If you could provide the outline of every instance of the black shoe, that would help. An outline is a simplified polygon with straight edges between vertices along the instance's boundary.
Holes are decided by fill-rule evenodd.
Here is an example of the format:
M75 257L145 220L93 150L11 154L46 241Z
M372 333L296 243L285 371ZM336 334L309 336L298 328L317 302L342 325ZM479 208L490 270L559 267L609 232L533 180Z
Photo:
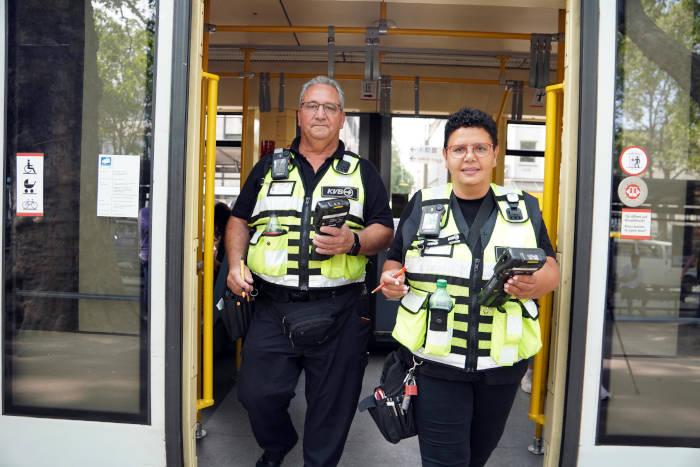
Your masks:
M256 464L256 467L281 467L281 461L276 461L268 460L265 455L264 453L258 460Z

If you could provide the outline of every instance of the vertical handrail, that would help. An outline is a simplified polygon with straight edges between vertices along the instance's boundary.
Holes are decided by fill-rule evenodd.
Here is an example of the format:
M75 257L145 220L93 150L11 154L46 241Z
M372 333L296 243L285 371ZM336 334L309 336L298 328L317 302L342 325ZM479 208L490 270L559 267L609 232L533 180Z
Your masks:
M554 248L557 242L560 151L561 122L557 109L559 98L563 94L564 84L560 83L546 87L546 135L545 158L545 172L542 215ZM542 348L536 355L533 363L532 384L529 417L536 425L536 438L541 438L542 428L545 420L544 411L550 344L552 304L553 293L550 293L540 299L540 306L539 321L541 330Z
M208 80L207 99L206 161L205 178L204 235L203 295L202 344L202 396L197 402L197 409L201 410L214 404L213 393L213 297L214 241L214 223L216 146L216 126L219 76L204 71L202 77Z

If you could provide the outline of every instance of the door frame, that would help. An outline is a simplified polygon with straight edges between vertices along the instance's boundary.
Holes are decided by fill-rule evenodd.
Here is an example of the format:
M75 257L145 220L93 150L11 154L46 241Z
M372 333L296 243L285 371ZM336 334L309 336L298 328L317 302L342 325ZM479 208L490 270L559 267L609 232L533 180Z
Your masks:
M171 230L182 220L175 213L177 207L168 202L181 200L182 186L174 183L172 172L178 170L170 163L169 154L171 142L178 134L185 138L180 129L173 125L184 119L184 113L176 114L180 98L171 80L173 63L181 58L182 49L180 43L174 41L174 26L177 18L177 33L189 35L189 8L186 0L175 2L159 2L156 8L156 50L155 54L153 139L154 143L151 189L151 260L149 300L150 308L150 361L148 405L150 413L146 424L103 422L6 415L2 415L2 398L0 398L0 439L13 441L2 445L3 459L10 466L45 465L49 458L54 466L88 465L97 462L106 466L140 465L159 466L177 462L177 455L169 453L166 461L166 444L177 446L172 434L175 430L180 438L180 423L174 419L181 409L179 395L175 403L163 397L167 389L169 394L179 390L180 385L173 387L173 366L180 374L180 355L170 347L175 341L171 324L172 307L178 311L176 297L166 294L166 290L179 290L173 287L173 275L182 274L172 266L181 255ZM4 157L9 157L6 153L6 78L7 68L6 45L0 46L0 97L3 110L0 114L0 146ZM7 0L0 0L0 37L8 38ZM5 190L0 190L0 203L4 203ZM4 176L5 164L1 164L0 175ZM4 245L3 229L0 229L0 239ZM0 358L0 377L4 376ZM166 321L169 328L166 340ZM0 319L0 336L3 323ZM4 305L0 295L0 307ZM183 17L185 26L182 32Z
M609 250L610 210L612 170L611 158L613 143L617 38L617 2L613 0L581 1L581 85L579 123L580 127L578 148L579 160L577 190L576 250L574 272L572 282L572 305L570 349L579 349L570 352L565 421L560 465L598 466L631 465L646 467L662 465L696 465L700 460L700 449L673 447L597 445L599 399L601 380L603 338L607 285L608 255L594 253Z

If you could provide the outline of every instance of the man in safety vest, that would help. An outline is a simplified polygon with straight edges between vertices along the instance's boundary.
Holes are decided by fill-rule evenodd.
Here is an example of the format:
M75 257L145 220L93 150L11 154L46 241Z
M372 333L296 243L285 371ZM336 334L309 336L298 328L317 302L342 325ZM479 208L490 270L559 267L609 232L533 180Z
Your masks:
M537 307L533 300L553 290L559 282L559 270L536 199L528 194L489 183L498 150L496 125L492 118L480 110L465 108L450 116L446 123L443 156L451 178L451 184L423 189L414 196L404 211L381 278L385 297L401 300L393 333L394 337L418 363L418 392L414 407L423 467L450 466L483 466L500 439L520 381L527 368L527 361L541 346ZM543 249L546 256L544 266L532 275L515 275L507 281L503 290L513 298L497 308L479 306L478 295L487 280L492 276L499 254L508 247ZM439 278L446 281L450 300L447 315L436 313L431 309L437 301L429 300ZM406 268L405 276L400 274L402 263Z
M226 236L229 264L228 287L238 295L258 291L253 320L245 341L238 391L239 399L247 410L255 437L264 452L256 466L278 466L297 442L298 437L287 410L294 393L301 370L305 370L305 391L307 406L304 431L304 465L308 467L335 466L339 461L356 408L367 358L366 354L369 326L365 273L367 258L390 245L393 232L393 223L386 190L376 169L366 160L346 150L338 135L345 121L343 91L335 80L320 76L309 81L302 88L297 115L300 135L290 147L265 156L252 170L233 209ZM331 224L341 218L345 221L340 227L319 226L319 220L327 219ZM247 267L241 267L246 257Z

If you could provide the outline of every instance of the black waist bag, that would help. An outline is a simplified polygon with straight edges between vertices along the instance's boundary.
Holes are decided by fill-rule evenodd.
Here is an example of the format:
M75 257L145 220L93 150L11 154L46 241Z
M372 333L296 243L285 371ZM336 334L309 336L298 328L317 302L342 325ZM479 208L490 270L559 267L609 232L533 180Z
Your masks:
M408 366L402 359L398 350L389 354L385 360L379 386L375 390L373 394L360 401L358 408L360 412L367 410L373 419L379 430L386 440L394 444L403 439L409 438L417 434L414 416L413 403L405 410L401 408L404 396L404 380L407 374Z
M344 323L343 316L348 314L341 304L331 299L323 299L304 302L295 302L293 307L288 307L280 312L285 333L295 347L308 347L323 344L332 338Z

